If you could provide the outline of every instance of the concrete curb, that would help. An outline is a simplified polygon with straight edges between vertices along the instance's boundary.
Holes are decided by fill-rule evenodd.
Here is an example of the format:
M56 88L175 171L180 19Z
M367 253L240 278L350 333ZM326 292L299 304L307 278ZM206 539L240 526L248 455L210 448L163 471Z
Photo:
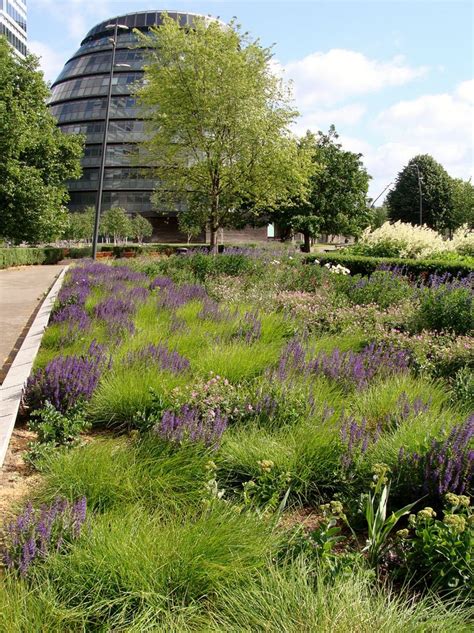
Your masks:
M59 291L63 282L64 276L69 266L65 266L61 272L41 305L37 314L10 368L0 389L0 469L3 465L10 440L15 424L20 404L24 385L31 372L33 364L39 349L44 331L48 324L50 314Z

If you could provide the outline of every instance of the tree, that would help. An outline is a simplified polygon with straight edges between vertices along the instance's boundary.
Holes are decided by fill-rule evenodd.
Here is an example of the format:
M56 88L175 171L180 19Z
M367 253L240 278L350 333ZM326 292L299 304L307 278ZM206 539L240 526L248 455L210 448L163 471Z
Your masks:
M153 233L153 227L149 220L140 214L136 214L134 218L131 221L131 236L136 239L137 239L140 245L145 237L151 237Z
M95 207L89 206L82 211L69 213L68 220L68 225L63 236L67 239L74 241L92 241L92 237L94 224L95 211Z
M453 206L454 210L453 214L454 218L455 229L465 224L474 229L474 187L470 181L465 181L461 179L453 179L452 183L453 187Z
M113 239L115 245L121 240L124 240L132 234L131 222L125 210L120 207L112 207L102 215L100 227L100 232Z
M160 185L152 198L159 209L171 205L176 209L184 207L195 217L194 227L209 225L211 246L215 249L218 229L232 224L236 211L248 200L252 200L251 211L254 216L306 185L306 175L298 160L296 141L288 129L297 114L289 105L289 94L270 66L271 52L243 34L235 23L225 26L216 21L196 18L192 29L181 29L176 21L165 15L162 25L141 38L150 51L149 63L145 68L145 82L139 93L150 133L150 139L145 146Z
M5 38L0 38L0 237L15 243L27 242L32 243L51 241L60 236L67 225L67 212L64 204L69 200L64 181L80 177L80 164L83 142L82 137L62 134L46 105L49 90L38 67L38 59L31 54L22 60L13 53Z
M326 135L321 131L316 135L309 132L299 142L299 152L311 157L312 165L312 173L310 178L309 193L303 198L293 198L290 205L282 205L274 216L277 223L284 230L299 231L303 233L305 239L304 250L309 251L311 238L320 233L332 234L357 235L370 223L371 215L367 205L368 182L370 178L361 161L361 155L343 149L337 141L338 137L333 124Z
M419 187L421 183L422 223L438 231L455 229L457 224L454 206L453 181L445 170L432 156L427 154L414 156L398 174L394 187L387 196L386 203L389 208L390 220L399 220L413 224L420 224L420 191ZM420 183L418 179L418 171L420 176Z

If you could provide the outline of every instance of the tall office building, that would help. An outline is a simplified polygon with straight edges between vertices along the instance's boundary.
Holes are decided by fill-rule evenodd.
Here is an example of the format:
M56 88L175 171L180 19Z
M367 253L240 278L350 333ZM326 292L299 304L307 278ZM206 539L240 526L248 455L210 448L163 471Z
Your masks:
M120 206L130 213L141 213L150 220L154 228L154 239L161 241L181 241L187 238L178 231L177 211L170 209L165 216L156 213L150 198L156 184L151 175L132 155L136 154L137 143L144 139L144 122L133 95L135 86L143 80L143 72L145 50L139 43L133 28L146 33L153 26L162 24L162 13L158 11L146 11L113 17L98 24L89 31L77 51L67 62L52 87L52 95L49 102L51 110L63 132L70 134L84 134L86 138L82 178L68 183L70 198L69 211L78 211L95 204L99 182L99 173L103 147L104 127L112 50L111 37L114 31L108 26L118 24L128 28L118 29L109 123L107 137L102 209L106 210L112 206ZM167 12L185 28L192 27L196 14L178 12Z
M0 0L0 36L5 36L9 42L21 57L25 56L27 52L27 15L26 0Z

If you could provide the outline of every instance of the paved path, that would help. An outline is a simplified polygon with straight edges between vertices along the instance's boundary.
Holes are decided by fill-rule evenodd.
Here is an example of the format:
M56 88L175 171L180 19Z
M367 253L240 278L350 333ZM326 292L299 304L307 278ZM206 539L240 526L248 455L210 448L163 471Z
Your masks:
M25 334L25 330L41 301L45 296L64 266L60 265L38 265L0 270L0 384L4 380L6 371L21 343L21 337Z

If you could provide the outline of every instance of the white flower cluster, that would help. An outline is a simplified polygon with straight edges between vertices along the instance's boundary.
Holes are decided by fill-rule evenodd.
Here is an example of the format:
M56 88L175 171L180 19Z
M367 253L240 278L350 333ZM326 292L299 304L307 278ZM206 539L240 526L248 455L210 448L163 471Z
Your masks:
M466 224L456 230L453 236L452 242L453 248L458 254L474 256L474 231L469 229L468 225Z
M346 268L339 264L335 265L333 265L329 263L328 263L323 266L326 268L332 273L337 274L349 275L351 271L347 268Z
M371 250L381 254L385 246L387 254L396 254L402 258L425 258L448 252L457 252L461 254L472 254L474 250L474 233L465 226L457 230L452 240L446 240L440 234L426 226L416 226L398 221L394 223L386 222L379 228L372 231L366 229L360 238L359 245L366 248L369 254Z

